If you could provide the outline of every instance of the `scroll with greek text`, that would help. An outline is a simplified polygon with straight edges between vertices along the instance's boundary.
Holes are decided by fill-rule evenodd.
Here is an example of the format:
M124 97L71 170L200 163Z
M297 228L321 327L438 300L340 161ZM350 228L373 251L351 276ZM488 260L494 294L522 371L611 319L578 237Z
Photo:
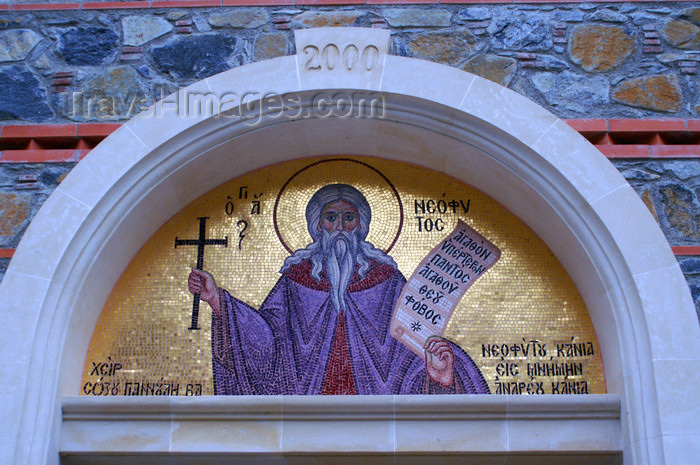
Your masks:
M442 336L457 305L468 289L487 271L497 262L501 254L499 248L460 219L456 228L423 259L405 286L395 306L391 326L391 335L401 342L422 358L425 356L424 349L426 340L433 335Z

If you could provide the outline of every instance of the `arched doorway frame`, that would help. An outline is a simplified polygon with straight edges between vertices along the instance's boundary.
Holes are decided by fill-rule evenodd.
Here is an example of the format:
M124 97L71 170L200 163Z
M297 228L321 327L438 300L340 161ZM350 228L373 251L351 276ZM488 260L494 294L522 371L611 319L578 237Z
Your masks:
M305 77L302 58L296 55L243 66L195 83L177 94L178 111L136 116L93 150L52 194L28 229L5 276L0 292L5 317L2 373L14 389L4 395L11 411L1 438L12 463L55 463L58 459L62 397L76 395L88 342L107 295L130 259L161 224L194 199L223 182L266 165L295 158L346 153L384 157L421 165L450 175L485 192L519 216L548 244L572 277L589 309L603 353L608 391L622 398L621 444L627 464L677 463L688 447L697 447L698 421L692 417L693 393L679 394L677 385L697 383L698 328L687 286L662 232L633 190L601 154L561 120L516 93L473 75L424 61L383 55L378 76L322 75L312 79ZM297 117L278 117L267 111L256 121L181 112L188 95L229 93L233 87L277 94L294 93L308 113ZM319 93L339 94L364 93L382 96L385 107L381 118L320 115L315 109ZM332 30L318 32L336 40L344 34ZM360 38L366 33L354 28L351 33Z

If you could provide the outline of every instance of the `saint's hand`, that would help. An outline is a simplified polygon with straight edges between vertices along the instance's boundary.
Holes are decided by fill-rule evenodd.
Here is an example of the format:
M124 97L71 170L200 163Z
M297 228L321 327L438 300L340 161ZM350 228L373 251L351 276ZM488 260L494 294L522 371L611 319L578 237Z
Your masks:
M454 363L455 357L449 342L436 336L431 336L427 341L425 347L426 370L430 378L434 381L445 387L451 387L454 382Z
M201 299L209 304L217 316L220 314L218 289L213 276L208 272L201 270L192 269L188 281L189 291L194 294L199 294Z

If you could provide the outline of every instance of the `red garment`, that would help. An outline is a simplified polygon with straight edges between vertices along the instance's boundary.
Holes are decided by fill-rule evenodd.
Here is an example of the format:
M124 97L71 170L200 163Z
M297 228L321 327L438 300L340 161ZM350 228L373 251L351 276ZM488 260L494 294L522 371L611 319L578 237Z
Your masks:
M358 264L348 287L347 292L356 292L369 289L390 279L397 271L389 265L377 263L374 259L370 263L370 268L365 276L361 277L357 272ZM283 274L293 281L311 289L325 291L329 291L330 285L324 271L321 272L321 280L320 282L311 276L312 265L310 261L306 260L298 264L290 266Z
M356 395L357 393L355 386L348 342L346 334L345 319L343 312L339 316L330 357L327 368L321 393L323 395Z

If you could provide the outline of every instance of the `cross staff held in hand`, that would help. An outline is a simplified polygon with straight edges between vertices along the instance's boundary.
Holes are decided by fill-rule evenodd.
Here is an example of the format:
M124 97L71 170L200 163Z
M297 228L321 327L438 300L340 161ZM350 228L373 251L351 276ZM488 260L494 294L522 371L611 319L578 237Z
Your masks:
M192 245L198 246L197 255L197 259L196 270L203 270L203 263L204 249L206 245L222 245L227 248L228 242L228 235L223 239L206 239L206 221L209 217L199 217L199 239L189 239L181 240L176 237L175 240L175 249L179 246ZM193 301L191 325L188 329L191 330L199 330L198 323L198 319L200 299L200 294L194 294Z

